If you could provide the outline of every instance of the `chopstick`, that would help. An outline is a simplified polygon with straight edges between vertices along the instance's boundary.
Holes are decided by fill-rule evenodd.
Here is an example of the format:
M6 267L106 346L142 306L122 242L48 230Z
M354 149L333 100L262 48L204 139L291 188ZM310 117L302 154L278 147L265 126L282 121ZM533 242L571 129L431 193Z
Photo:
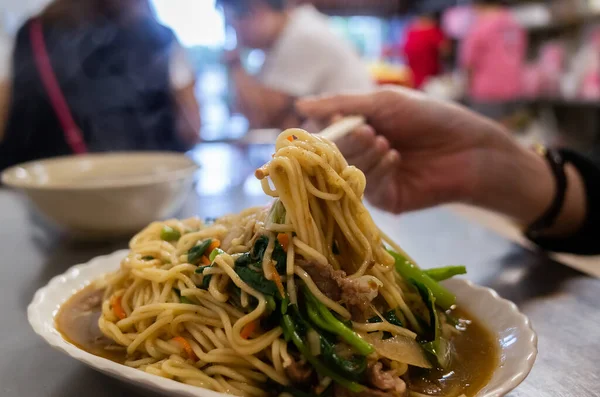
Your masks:
M364 116L347 116L329 126L318 133L316 135L320 137L325 138L331 141L335 141L347 135L362 125L366 124L366 120Z

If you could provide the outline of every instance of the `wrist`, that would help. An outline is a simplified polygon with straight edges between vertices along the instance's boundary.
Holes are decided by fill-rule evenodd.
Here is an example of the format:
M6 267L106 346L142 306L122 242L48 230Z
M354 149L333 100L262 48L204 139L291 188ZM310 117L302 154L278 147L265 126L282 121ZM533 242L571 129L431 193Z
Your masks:
M511 139L507 139L505 143L492 145L484 157L482 169L481 183L475 188L472 203L478 206L484 207L511 217L525 229L540 218L550 207L556 196L558 188L556 178L547 160L533 151L523 147ZM553 226L541 232L545 236L567 236L577 231L584 222L586 214L586 197L585 186L578 170L568 162L565 166L565 172L567 179L567 186L564 203L558 216L555 221Z
M556 184L554 176L546 160L534 152L520 145L510 137L503 134L496 139L487 149L482 152L479 169L479 182L474 190L473 201L475 205L490 209L504 214L512 218L524 227L528 226L536 220L549 208L556 193Z

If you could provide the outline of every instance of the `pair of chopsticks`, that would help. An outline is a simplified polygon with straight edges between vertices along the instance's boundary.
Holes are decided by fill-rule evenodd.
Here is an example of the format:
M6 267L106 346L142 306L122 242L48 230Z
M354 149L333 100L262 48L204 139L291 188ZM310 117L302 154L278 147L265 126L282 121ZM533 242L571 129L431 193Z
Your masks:
M366 123L365 117L361 116L347 116L343 118L324 129L320 132L315 135L322 137L334 142L347 135L358 128Z

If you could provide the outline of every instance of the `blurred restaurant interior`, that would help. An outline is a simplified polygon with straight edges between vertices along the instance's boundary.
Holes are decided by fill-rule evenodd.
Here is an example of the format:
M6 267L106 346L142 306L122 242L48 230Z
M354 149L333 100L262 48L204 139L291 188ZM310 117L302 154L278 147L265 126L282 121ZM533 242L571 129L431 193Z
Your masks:
M468 79L469 73L461 59L465 38L473 24L475 11L470 1L442 0L338 0L319 0L311 2L330 17L328 22L332 30L355 48L376 83L414 87L415 83L405 50L407 35L415 18L425 15L434 17L442 32L444 50L435 74L418 83L418 88L433 96L446 100L461 102L505 123L524 144L541 143L549 145L573 148L595 158L600 156L599 120L600 86L600 2L595 0L506 1L502 7L510 11L524 32L525 53L523 57L514 50L514 61L522 80L517 89L484 104L469 97ZM280 125L250 125L245 114L235 103L236 87L224 57L225 53L237 47L236 33L226 22L223 10L214 0L151 0L151 5L158 20L173 31L186 52L188 67L195 76L195 95L201 114L200 144L191 152L203 165L202 175L214 175L213 167L223 167L223 161L216 165L211 159L227 156L228 151L220 153L221 143L241 142L257 144L272 142ZM11 76L9 67L17 31L24 21L44 8L49 2L45 0L4 0L5 4L0 11L0 51L2 87L9 87ZM251 75L260 71L265 58L263 50L240 48L244 67ZM211 177L199 178L205 192L227 188L227 184L217 187ZM504 78L492 72L486 79L502 86ZM0 97L0 104L6 113L9 103ZM260 145L250 145L250 151L263 151ZM311 60L302 60L306 69L311 67Z
M556 0L550 1L515 0L503 2L526 32L526 56L521 67L523 84L513 97L502 100L511 105L509 114L503 114L513 131L529 139L594 151L598 143L598 104L600 100L600 77L599 40L600 2L593 0ZM351 43L368 67L374 80L382 84L415 85L403 49L409 27L417 16L426 14L436 17L450 45L439 73L419 88L444 99L469 103L465 67L460 61L461 47L472 23L474 13L469 0L369 0L314 0L316 7L330 16L329 23L334 32ZM234 106L235 91L226 64L222 61L223 53L236 47L235 31L227 26L222 10L213 0L151 0L152 6L159 21L173 30L186 51L188 59L197 78L196 96L201 107L202 121L201 137L203 142L225 142L243 139L249 131L249 126L244 116ZM11 57L12 43L19 27L30 16L46 6L48 0L4 0L0 16L0 57ZM243 51L243 63L250 74L259 71L265 58L261 49ZM274 127L263 124L260 129ZM0 76L9 76L5 70Z

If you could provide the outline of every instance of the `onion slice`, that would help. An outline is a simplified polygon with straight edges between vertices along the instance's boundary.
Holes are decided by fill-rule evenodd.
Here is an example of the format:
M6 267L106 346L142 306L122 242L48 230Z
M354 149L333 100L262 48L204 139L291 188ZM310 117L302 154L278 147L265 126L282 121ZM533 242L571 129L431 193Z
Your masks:
M397 335L388 339L382 339L383 334L380 332L360 335L373 346L377 353L381 356L391 360L422 368L432 368L432 366L418 342L408 337L401 335Z

